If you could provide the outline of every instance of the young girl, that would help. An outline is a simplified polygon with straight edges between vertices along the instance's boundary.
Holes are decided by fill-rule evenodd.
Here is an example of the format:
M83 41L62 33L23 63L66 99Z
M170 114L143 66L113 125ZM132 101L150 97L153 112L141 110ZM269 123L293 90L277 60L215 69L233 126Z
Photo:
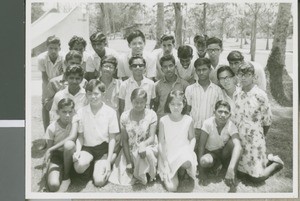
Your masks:
M48 138L47 142L48 148L45 154L45 161L50 160L49 166L47 172L47 183L48 187L51 192L60 191L66 191L71 181L69 175L70 169L72 166L72 155L75 150L75 143L72 141L63 142L69 135L71 130L72 124L71 124L74 113L74 109L75 105L73 101L68 98L64 98L58 102L58 108L57 112L59 119L49 125L46 131L46 134Z
M167 99L165 106L165 113L169 113L160 119L159 128L159 153L158 172L162 181L163 181L165 186L168 191L177 191L178 186L179 182L178 176L183 177L186 171L191 178L195 179L197 162L196 154L194 152L195 142L194 131L194 127L192 118L186 114L187 109L186 108L187 104L186 99L182 91L175 90L170 92Z
M241 140L243 151L238 167L239 171L251 176L254 181L263 181L283 167L283 161L277 156L273 156L271 153L267 158L266 151L266 144L265 137L271 124L271 111L267 95L263 90L257 87L254 83L254 66L250 63L244 63L240 68L237 75L240 81L242 89L235 92L233 96L233 100L235 104L235 108L233 112L233 120L238 128Z
M156 176L157 157L158 151L157 144L157 140L155 140L155 134L157 123L157 116L154 111L146 108L147 98L147 94L145 90L141 88L135 88L131 95L131 100L133 107L131 110L126 111L122 114L120 119L123 150L121 151L119 156L115 163L114 168L109 181L116 184L125 185L131 185L136 182L140 182L145 185L147 184L147 173L150 177L150 180L154 180Z

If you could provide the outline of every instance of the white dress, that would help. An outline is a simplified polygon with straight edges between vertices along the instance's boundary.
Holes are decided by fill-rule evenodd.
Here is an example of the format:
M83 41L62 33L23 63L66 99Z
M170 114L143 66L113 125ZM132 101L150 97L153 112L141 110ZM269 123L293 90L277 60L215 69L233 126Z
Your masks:
M187 172L194 180L196 176L197 159L196 155L193 149L190 144L188 137L188 133L190 126L192 122L192 116L184 115L181 121L175 122L170 119L169 115L165 115L167 116L162 117L160 121L164 126L165 142L166 143L162 145L166 147L166 156L171 170L169 178L173 178L180 167L187 161L191 162L191 167L187 169ZM164 164L159 154L158 169L158 173L163 181L164 168Z

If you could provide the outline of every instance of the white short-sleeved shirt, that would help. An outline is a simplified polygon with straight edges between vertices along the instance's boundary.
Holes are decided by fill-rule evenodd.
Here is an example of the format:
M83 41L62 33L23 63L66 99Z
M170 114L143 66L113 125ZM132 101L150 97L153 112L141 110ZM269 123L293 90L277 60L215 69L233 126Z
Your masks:
M224 100L224 99L221 88L213 83L212 82L210 83L205 92L201 85L197 82L186 88L185 95L187 100L187 104L192 107L191 108L191 112L190 113L195 123L194 126L196 128L201 129L203 121L207 119L212 116L213 116L213 113L215 105L218 100Z
M99 71L101 62L101 57L100 59L99 55L95 52L91 54L90 55L87 59L86 66L86 72L94 72L95 70ZM119 65L119 54L114 50L110 48L106 47L105 48L105 54L106 56L110 55L115 57L116 58L118 62L118 67Z
M84 89L82 87L79 91L75 96L69 93L68 88L67 86L66 88L56 93L53 99L53 103L50 111L51 119L51 121L56 120L58 116L57 113L57 109L58 102L64 98L69 98L73 100L75 104L75 111L77 111L81 108L87 104L86 93Z
M161 48L153 50L153 52L152 52L156 59L156 79L159 80L163 78L164 76L164 74L161 69L160 60L163 56L163 50L164 49ZM172 50L172 55L175 59L175 65L179 60L177 56L177 50L175 49Z
M101 98L104 103L111 107L117 112L118 112L119 106L119 94L120 88L122 81L119 79L114 79L113 77L112 81L102 94Z
M215 117L213 116L203 122L203 125L201 129L207 133L208 135L207 143L205 148L210 151L213 151L224 147L229 140L232 135L234 134L238 134L238 130L234 123L232 121L228 120L221 132L219 135L217 128L217 125L215 121Z
M37 57L38 69L42 72L46 72L47 75L49 80L62 74L63 74L63 68L64 58L64 54L61 52L60 51L58 57L53 65L48 55L48 53L47 51L42 53Z
M127 54L122 54L124 55L120 56L120 65L118 65L118 77L120 78L124 77L128 77L132 76L132 73L129 67L129 60L132 56L132 52L131 51ZM143 51L143 53L142 57L145 59L146 63L146 71L145 76L149 78L156 77L156 60L155 56L151 53L146 51Z
M147 92L147 103L146 107L149 108L150 108L150 101L156 97L155 90L155 85L153 81L145 77L143 79L140 86L138 84L134 79L131 75L131 77L121 83L119 94L119 98L125 100L125 104L124 111L126 111L133 108L131 107L133 107L130 99L132 91L137 88L141 87L142 88Z
M55 145L68 137L70 133L72 124L68 124L66 128L62 128L58 123L57 121L54 121L47 127L46 132L46 138L54 141L53 145ZM63 147L61 147L57 150L63 150Z
M94 115L89 104L78 110L77 115L79 122L78 132L83 134L84 140L83 145L88 146L95 146L103 143L104 142L109 142L109 135L112 134L119 133L119 125L116 112L115 110L103 103L103 105L98 112Z

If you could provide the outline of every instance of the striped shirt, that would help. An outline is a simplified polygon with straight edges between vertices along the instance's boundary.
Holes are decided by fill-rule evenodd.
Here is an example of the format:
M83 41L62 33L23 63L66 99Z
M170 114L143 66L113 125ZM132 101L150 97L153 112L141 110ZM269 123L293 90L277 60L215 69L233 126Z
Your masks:
M191 110L190 114L194 120L195 124L194 125L195 128L201 129L203 121L214 115L213 114L215 103L219 100L224 100L221 88L211 82L205 92L201 85L197 82L186 88L185 95L187 99L187 103L190 107L191 105Z
M141 85L139 86L132 76L131 77L121 83L119 94L119 98L125 100L125 104L124 111L126 111L133 108L130 98L133 90L140 87L144 89L147 93L147 102L146 107L149 108L150 108L150 101L156 97L155 90L155 85L153 81L145 77L141 81Z

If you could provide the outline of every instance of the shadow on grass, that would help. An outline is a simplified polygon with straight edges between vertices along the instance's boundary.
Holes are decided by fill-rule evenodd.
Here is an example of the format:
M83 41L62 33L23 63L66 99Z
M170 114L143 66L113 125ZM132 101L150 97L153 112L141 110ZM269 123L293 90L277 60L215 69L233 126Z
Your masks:
M265 181L255 181L254 182L255 178L253 178L250 176L240 172L238 172L237 176L240 182L244 184L246 186L257 187L257 188L262 186L265 185Z
M139 184L134 184L132 187L132 189L134 192L146 190L147 188L152 187L157 181L161 181L157 179L154 181L149 182L145 185L138 183Z
M44 150L39 150L39 146L40 147L43 145L44 141L43 139L39 139L32 141L31 154L32 158L40 158L44 156L46 149Z
M72 181L70 186L69 187L68 192L80 192L86 188L87 184L91 181L93 172L93 166L95 165L90 165L90 166L83 174L79 174L75 172L74 168L72 168L70 176Z

